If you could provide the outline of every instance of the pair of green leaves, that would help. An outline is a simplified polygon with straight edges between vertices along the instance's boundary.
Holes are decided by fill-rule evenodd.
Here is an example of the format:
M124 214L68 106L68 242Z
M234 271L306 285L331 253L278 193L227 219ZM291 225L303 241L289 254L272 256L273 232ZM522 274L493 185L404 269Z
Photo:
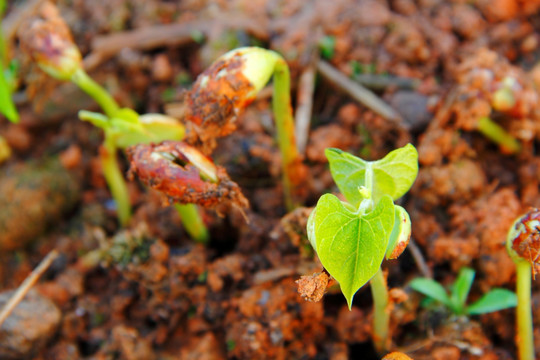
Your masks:
M440 302L450 309L455 315L477 315L501 310L517 306L517 298L516 294L506 289L496 288L483 295L480 299L468 306L465 304L475 276L475 271L470 268L462 268L456 280L452 286L450 294L448 294L444 287L433 279L427 278L418 278L413 280L410 284L411 288L425 295L429 298Z
M391 152L381 160L369 162L337 149L326 149L325 153L329 161L331 173L338 187L348 202L342 202L335 195L325 194L319 200L308 221L308 237L323 266L338 282L350 308L355 293L378 272L385 255L389 258L397 243L405 236L407 241L410 234L410 220L405 210L393 203L410 189L417 175L418 169L418 154L414 146L409 144L404 147Z
M115 113L114 117L110 118L103 114L84 110L79 111L79 118L84 121L87 121L104 130L108 137L113 140L115 146L123 149L136 144L153 142L158 143L165 140L180 140L184 138L185 133L185 129L183 125L175 119L165 115L159 114L149 114L139 115L134 110L127 108L121 108Z

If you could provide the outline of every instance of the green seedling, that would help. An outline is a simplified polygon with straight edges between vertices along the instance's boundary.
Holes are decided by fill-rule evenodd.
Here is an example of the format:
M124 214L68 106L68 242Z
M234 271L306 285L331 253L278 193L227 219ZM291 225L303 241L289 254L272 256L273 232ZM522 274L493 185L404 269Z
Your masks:
M11 97L16 85L15 84L15 76L16 68L8 57L8 51L2 30L2 20L6 7L6 0L0 0L0 112L10 121L16 123L19 121L19 115Z
M510 228L508 233L506 245L508 253L516 265L516 289L518 301L516 316L517 318L517 343L519 358L521 360L531 360L535 359L531 297L531 274L535 274L540 266L540 209L532 209L517 219Z
M496 123L488 117L481 117L478 121L477 126L477 130L481 133L487 138L497 144L505 151L509 153L517 153L521 150L521 146L519 142L502 127Z
M294 208L296 204L295 199L300 191L300 185L303 179L302 165L295 141L294 126L290 96L290 77L288 65L282 57L276 52L256 47L246 47L233 50L227 53L214 62L211 66L198 77L186 99L187 108L186 113L186 119L192 121L196 126L196 131L206 153L214 149L217 137L228 135L237 128L235 122L240 113L252 101L273 76L273 110L275 118L277 140L282 158L282 178L284 191L285 203L288 209Z
M118 209L119 222L124 225L128 222L131 216L131 208L127 186L117 159L118 149L125 149L130 146L142 143L160 142L164 140L180 140L184 138L185 132L184 126L171 117L159 114L150 114L140 115L130 108L121 108L111 95L85 72L82 66L82 58L78 48L74 43L69 30L55 7L47 3L47 10L41 18L33 19L21 37L21 46L37 64L40 68L53 78L64 81L70 81L78 86L98 103L103 110L104 114L81 110L78 115L81 120L90 122L104 131L104 140L100 150L100 155L104 176ZM208 241L208 232L199 216L197 209L192 206L178 206L177 209L188 233L197 241L204 242Z
M391 152L381 160L369 162L337 149L326 149L325 153L329 161L331 173L335 182L347 201L343 201L331 194L326 194L321 197L309 218L307 227L308 237L322 264L329 274L338 281L350 309L356 292L370 280L374 304L374 338L376 349L380 352L386 349L389 338L388 292L385 277L381 269L383 259L395 259L403 252L410 238L411 226L409 215L403 207L394 204L395 200L403 196L411 187L418 173L418 154L414 146L409 144L404 147Z
M446 306L450 311L456 315L478 315L497 311L517 306L517 300L516 294L506 289L496 288L491 290L474 303L467 305L466 303L475 275L475 270L465 267L460 270L458 277L451 287L450 295L441 284L434 280L429 278L419 278L415 279L410 283L410 287L426 296L430 299L437 301Z
M489 116L484 116L479 118L476 126L478 131L484 135L487 138L500 146L501 150L510 154L519 153L521 150L521 143L517 140L502 127L494 121ZM508 114L520 113L517 108L518 102L514 92L514 88L519 86L516 79L512 77L505 77L500 83L498 89L491 94L491 105L493 110Z
M321 56L325 59L329 60L333 58L335 52L336 38L333 36L328 35L323 37L319 40L319 47L321 54Z

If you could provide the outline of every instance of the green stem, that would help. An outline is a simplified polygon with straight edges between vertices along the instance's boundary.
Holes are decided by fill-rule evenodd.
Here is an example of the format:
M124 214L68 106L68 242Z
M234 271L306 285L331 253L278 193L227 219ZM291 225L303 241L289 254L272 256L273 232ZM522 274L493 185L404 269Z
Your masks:
M119 107L117 103L107 91L90 77L81 67L80 69L76 70L71 79L73 83L77 85L85 92L95 100L101 107L107 116L107 117L112 118L119 109Z
M6 45L2 29L2 19L5 8L5 1L0 1L0 109L1 107L0 113L4 114L9 121L16 123L19 121L19 115L11 97L13 89L11 85L5 77L5 67L9 67L9 62Z
M293 199L295 192L295 186L298 182L294 174L294 167L297 163L299 155L296 145L294 130L294 122L292 112L290 93L290 75L288 66L284 59L279 57L276 62L274 71L273 100L273 110L275 118L277 131L277 137L282 159L282 174L284 189L285 204L288 210L294 209L297 205Z
M19 115L15 106L12 100L11 95L10 86L6 80L4 74L4 68L0 63L0 113L4 114L7 119L16 124L19 120Z
M389 332L389 325L390 315L388 311L389 299L386 280L381 268L378 271L373 277L370 282L374 306L373 332L375 348L377 352L381 354L385 352L387 347Z
M197 242L204 244L208 242L209 238L209 234L208 230L203 221L198 211L198 207L194 204L176 204L174 205L178 212L180 216L184 228L191 238Z
M521 260L516 261L517 273L517 288L516 290L518 299L517 312L517 343L519 358L521 360L535 360L534 348L532 312L531 303L531 266L529 262Z
M494 122L488 117L483 117L479 119L477 126L478 131L482 133L486 137L511 153L515 153L519 152L521 148L520 143L500 126Z
M100 156L104 175L112 196L116 202L118 218L122 226L126 225L131 216L131 208L127 186L117 160L117 149L112 140L108 138L107 133L105 135L105 140L100 150Z

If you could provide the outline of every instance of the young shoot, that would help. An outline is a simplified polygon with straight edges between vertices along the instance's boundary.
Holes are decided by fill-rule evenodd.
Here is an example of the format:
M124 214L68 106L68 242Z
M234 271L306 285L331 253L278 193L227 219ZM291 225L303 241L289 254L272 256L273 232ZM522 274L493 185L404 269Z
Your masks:
M366 161L338 149L326 149L326 155L329 161L331 173L346 202L331 194L326 194L321 197L309 218L307 227L308 237L326 271L339 282L343 294L350 309L356 292L370 280L374 304L374 340L377 351L382 352L387 348L389 337L388 291L385 277L381 269L383 259L395 259L402 253L409 241L411 230L410 218L405 209L393 203L410 189L418 173L418 154L413 145L409 144L404 147L391 152L379 161Z
M540 209L533 208L516 220L509 230L506 245L509 254L516 266L516 290L518 301L516 314L517 320L517 343L519 360L531 360L535 359L531 297L531 283L532 273L534 276L540 267Z
M225 136L235 130L237 117L246 106L253 101L269 80L273 76L273 109L276 126L276 136L282 158L282 178L284 191L285 203L288 209L294 208L299 191L299 186L303 178L302 164L296 145L290 95L290 78L288 65L282 57L276 52L256 47L246 47L233 50L227 53L214 62L211 66L198 77L186 99L187 105L186 119L192 121L196 126L197 135L205 147L207 152L214 150L216 137Z
M491 290L474 303L467 305L467 299L475 276L475 272L472 268L463 267L460 271L456 280L451 287L450 295L441 284L434 280L429 278L416 278L410 283L410 287L431 299L439 302L446 306L450 311L456 315L478 315L497 311L517 306L517 299L516 294L506 289L500 288L496 288Z
M521 150L521 146L519 142L502 127L496 123L488 117L481 117L478 121L477 126L477 130L490 140L499 145L502 150L510 154L517 153Z
M96 101L102 109L104 114L81 110L78 115L81 120L90 122L104 131L104 141L100 149L100 155L104 176L117 206L120 224L125 225L131 217L131 208L127 186L117 160L118 149L123 149L141 143L160 142L164 140L180 140L184 138L186 128L175 119L161 114L150 114L140 115L131 109L120 107L111 95L85 72L82 66L82 58L78 48L74 43L70 32L55 6L46 2L40 10L41 16L32 20L21 36L21 46L39 66L45 72L55 79L73 82ZM188 233L195 241L204 242L208 241L208 232L196 208L192 205L176 207Z

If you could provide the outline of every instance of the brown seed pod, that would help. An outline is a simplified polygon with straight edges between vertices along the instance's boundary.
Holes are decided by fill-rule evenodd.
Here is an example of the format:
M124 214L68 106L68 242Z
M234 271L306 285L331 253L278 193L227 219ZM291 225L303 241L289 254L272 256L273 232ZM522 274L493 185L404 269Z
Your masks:
M540 209L533 208L515 221L510 230L508 235L507 246L508 251L513 259L516 260L520 259L529 262L531 265L535 274L538 269L536 267L540 267Z
M243 75L242 70L245 60L240 55L227 58L221 58L213 64L198 77L191 90L187 93L186 98L187 109L185 119L197 124L196 131L203 145L213 139L228 135L236 129L235 121L241 109L245 108L254 98L252 94L254 87L250 81Z
M39 17L33 18L20 27L19 34L21 49L29 55L40 67L43 70L51 76L61 80L69 80L76 70L82 68L82 58L78 48L74 43L71 33L55 5L49 2L45 2L40 8L39 13Z
M141 144L130 147L126 150L130 161L130 176L136 175L145 184L167 196L170 202L187 203L192 203L207 207L214 207L223 203L231 203L243 208L248 208L248 201L243 195L238 185L229 178L224 168L216 166L212 161L193 147L183 142L171 141L165 141L159 144Z
M186 95L186 110L185 119L194 123L195 131L205 153L210 153L215 146L215 139L229 134L236 129L236 119L243 109L253 101L257 94L268 82L274 71L276 62L281 58L272 51L254 47L245 47L233 50L225 54L215 61L209 68L199 75L192 88Z

